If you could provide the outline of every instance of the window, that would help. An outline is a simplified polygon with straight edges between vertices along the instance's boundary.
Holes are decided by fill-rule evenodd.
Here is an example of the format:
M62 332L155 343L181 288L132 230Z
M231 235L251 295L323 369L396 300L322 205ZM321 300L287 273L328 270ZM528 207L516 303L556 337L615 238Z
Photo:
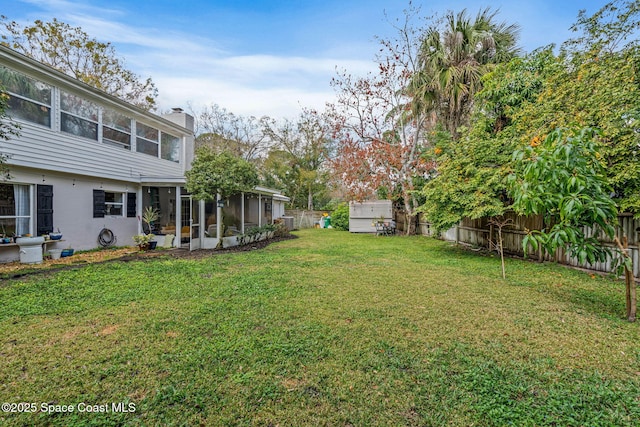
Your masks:
M60 105L61 109L60 115L61 123L61 130L68 133L98 141L98 107L95 103L86 100L78 96L61 91Z
M177 163L181 163L183 139L179 130L175 132L178 136L160 131L159 127L143 123L137 123L137 116L142 122L157 123L150 115L137 114L124 106L101 100L98 96L81 89L62 88L54 86L0 64L0 85L3 97L8 95L6 112L10 119L44 126L56 132L79 137L103 143L114 148L114 154L118 156L118 150L134 151L165 160ZM34 209L33 219L37 219L37 213ZM170 131L175 128L167 127Z
M0 233L7 235L22 235L30 233L31 214L30 185L8 184L3 184L0 184Z
M107 144L112 145L129 150L131 149L131 118L116 112L110 109L104 108L102 116L102 127L103 137L102 142Z
M140 123L136 123L136 151L142 153L157 157L158 157L159 137L159 131L156 129Z
M125 210L125 200L124 193L116 192L111 192L100 190L93 190L93 218L102 218L106 216L124 216Z
M179 162L180 156L180 138L174 136L163 132L161 136L161 158L167 160L175 162Z
M105 192L105 215L116 216L123 216L123 206L124 206L122 193Z
M7 114L12 118L27 121L48 127L51 127L51 119L52 87L44 83L0 65L0 81L10 95Z

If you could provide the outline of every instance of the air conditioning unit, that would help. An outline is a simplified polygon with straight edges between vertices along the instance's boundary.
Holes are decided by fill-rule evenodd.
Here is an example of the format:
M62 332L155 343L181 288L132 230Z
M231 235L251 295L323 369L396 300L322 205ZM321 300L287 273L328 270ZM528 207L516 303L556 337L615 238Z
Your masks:
M282 219L286 228L291 231L292 230L294 230L294 217L290 216L283 216Z

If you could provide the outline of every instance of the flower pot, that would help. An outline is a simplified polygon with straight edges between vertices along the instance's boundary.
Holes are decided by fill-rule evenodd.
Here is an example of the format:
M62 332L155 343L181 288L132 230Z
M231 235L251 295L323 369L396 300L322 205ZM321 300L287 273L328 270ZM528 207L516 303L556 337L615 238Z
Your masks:
M49 238L52 240L60 240L62 237L62 233L49 233Z
M63 251L62 249L50 249L49 251L49 255L50 255L52 260L56 260L60 259Z
M148 248L149 250L153 250L156 249L158 241L149 241L148 244Z
M68 257L73 255L74 253L74 249L63 249L61 253L61 257Z

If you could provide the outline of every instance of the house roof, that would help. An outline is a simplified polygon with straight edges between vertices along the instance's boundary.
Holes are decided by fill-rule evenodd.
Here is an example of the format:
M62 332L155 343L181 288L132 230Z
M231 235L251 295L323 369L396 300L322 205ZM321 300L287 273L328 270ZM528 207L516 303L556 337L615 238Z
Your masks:
M254 186L254 192L260 194L271 196L275 199L277 200L288 201L291 199L290 198L281 194L279 190L269 188L260 186L256 186L255 188Z

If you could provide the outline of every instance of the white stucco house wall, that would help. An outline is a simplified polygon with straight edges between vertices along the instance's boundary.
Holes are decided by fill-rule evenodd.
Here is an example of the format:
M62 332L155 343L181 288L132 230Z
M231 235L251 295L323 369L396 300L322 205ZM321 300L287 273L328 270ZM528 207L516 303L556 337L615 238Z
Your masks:
M21 126L20 135L0 142L0 152L7 156L12 179L0 182L0 234L41 235L60 229L64 241L46 245L63 249L69 247L79 250L97 248L100 244L100 237L113 236L117 246L133 246L132 236L142 232L141 216L144 208L150 206L157 208L161 213L154 232L177 235L171 245L199 249L207 235L206 214L223 219L226 207L192 199L185 189L185 175L194 157L194 118L177 108L165 115L157 115L138 108L5 47L0 45L0 83L10 95L8 116ZM276 190L257 188L255 194L238 196L249 201L236 221L241 231L247 221L262 225L284 214L284 204L288 199ZM18 259L18 249L15 244L0 243L0 262Z

